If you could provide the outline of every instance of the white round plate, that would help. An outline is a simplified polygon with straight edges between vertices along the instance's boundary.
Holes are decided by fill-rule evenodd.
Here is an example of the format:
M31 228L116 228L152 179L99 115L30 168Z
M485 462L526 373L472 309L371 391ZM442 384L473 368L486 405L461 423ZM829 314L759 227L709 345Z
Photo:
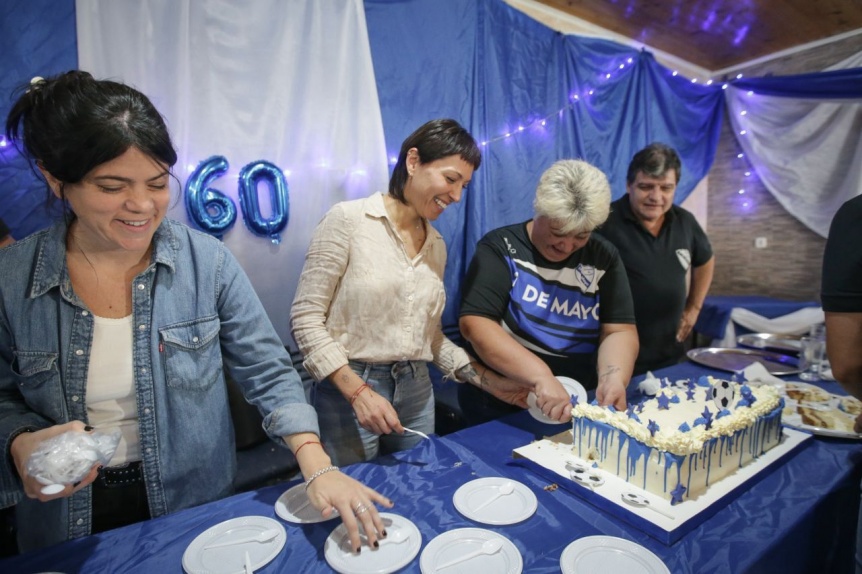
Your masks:
M405 517L390 513L379 513L389 537L396 531L403 530L408 537L400 543L381 538L378 549L368 548L364 535L360 536L363 545L359 554L353 552L345 526L342 524L335 528L326 540L324 547L324 555L327 562L333 569L342 574L387 574L398 570L409 564L418 553L422 544L421 534L415 524Z
M535 494L526 486L519 482L502 477L488 477L473 480L459 487L453 497L454 506L463 516L480 523L495 525L507 525L517 523L527 519L535 513L538 503ZM498 496L494 501L480 508L486 502L492 497L497 497L499 486L507 482L512 482L514 486L513 492L507 495Z
M463 572L492 572L496 574L521 574L523 566L523 559L517 547L508 539L493 531L477 528L460 528L443 533L434 538L424 549L420 558L420 569L423 574L434 574L439 566L464 555L480 549L483 543L491 539L502 539L503 547L493 555L480 555L443 570L448 574L457 574Z
M247 516L228 520L211 527L196 537L187 548L182 557L182 567L187 574L241 574L245 573L244 562L245 551L249 554L251 565L254 570L260 569L276 557L285 545L287 534L281 523L271 518L260 516ZM208 545L251 537L271 529L278 529L279 533L275 538L267 542L250 542L216 548L204 549Z
M329 518L324 518L321 513L310 503L306 494L305 483L300 483L286 491L278 498L274 506L276 514L285 521L295 523L306 524L323 522L339 517L339 512L335 509Z
M577 396L580 403L587 403L587 390L577 381L568 377L560 376L556 376L557 380L559 381L570 396L573 395ZM528 411L536 420L548 424L569 424L567 423L561 423L546 416L536 404L536 393L530 392L527 397Z
M639 544L620 538L608 536L591 536L576 540L568 545L563 551L560 558L560 566L563 574L571 574L589 572L600 572L604 574L670 574L670 570L656 555Z

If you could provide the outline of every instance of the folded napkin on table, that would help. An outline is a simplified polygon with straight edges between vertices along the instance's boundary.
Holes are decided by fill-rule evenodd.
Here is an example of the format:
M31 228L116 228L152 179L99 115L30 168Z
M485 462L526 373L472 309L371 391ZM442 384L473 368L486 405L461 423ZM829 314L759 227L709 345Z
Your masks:
M783 380L769 373L769 372L763 364L759 362L754 362L742 370L742 373L748 382L758 382L781 385L786 384Z

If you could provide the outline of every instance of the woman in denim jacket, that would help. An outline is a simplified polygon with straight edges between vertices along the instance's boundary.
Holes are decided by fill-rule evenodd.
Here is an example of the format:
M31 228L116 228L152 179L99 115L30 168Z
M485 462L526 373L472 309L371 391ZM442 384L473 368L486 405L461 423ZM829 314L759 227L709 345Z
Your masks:
M317 416L307 401L298 376L242 268L220 241L164 217L169 205L171 168L178 159L162 117L145 96L124 84L95 80L85 72L72 71L46 80L37 77L11 110L6 125L7 138L20 142L46 180L52 193L68 205L66 220L0 251L0 434L8 456L0 457L0 507L16 506L20 550L25 551L175 511L230 495L235 471L234 440L222 365L237 379L247 400L261 411L268 436L295 452L312 502L327 518L337 509L349 531L354 550L359 550L358 522L373 546L384 527L373 503L391 506L389 500L338 471L320 445ZM27 471L26 461L42 441L68 431L87 432L120 430L120 446L105 469L94 466L84 479L49 495Z

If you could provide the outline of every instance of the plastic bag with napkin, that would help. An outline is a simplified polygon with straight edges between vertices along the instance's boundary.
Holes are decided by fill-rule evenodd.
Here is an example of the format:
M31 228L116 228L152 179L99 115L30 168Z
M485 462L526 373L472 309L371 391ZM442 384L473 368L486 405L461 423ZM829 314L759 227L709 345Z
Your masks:
M94 464L107 466L118 446L121 436L119 429L115 429L112 433L69 431L43 441L31 455L27 463L27 472L46 487L41 490L45 494L55 494L63 489L65 485L77 483L87 476Z

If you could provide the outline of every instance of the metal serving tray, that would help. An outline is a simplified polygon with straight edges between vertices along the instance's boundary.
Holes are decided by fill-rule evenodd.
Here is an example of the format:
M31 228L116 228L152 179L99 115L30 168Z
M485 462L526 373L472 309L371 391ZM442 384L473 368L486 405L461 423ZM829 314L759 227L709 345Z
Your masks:
M737 344L744 347L791 354L798 355L801 349L801 335L778 334L762 333L752 333L738 336L736 340Z
M800 372L796 358L772 352L752 349L728 348L698 348L687 351L687 357L692 361L713 368L733 372L740 371L755 361L762 363L770 374L778 376L795 374Z

